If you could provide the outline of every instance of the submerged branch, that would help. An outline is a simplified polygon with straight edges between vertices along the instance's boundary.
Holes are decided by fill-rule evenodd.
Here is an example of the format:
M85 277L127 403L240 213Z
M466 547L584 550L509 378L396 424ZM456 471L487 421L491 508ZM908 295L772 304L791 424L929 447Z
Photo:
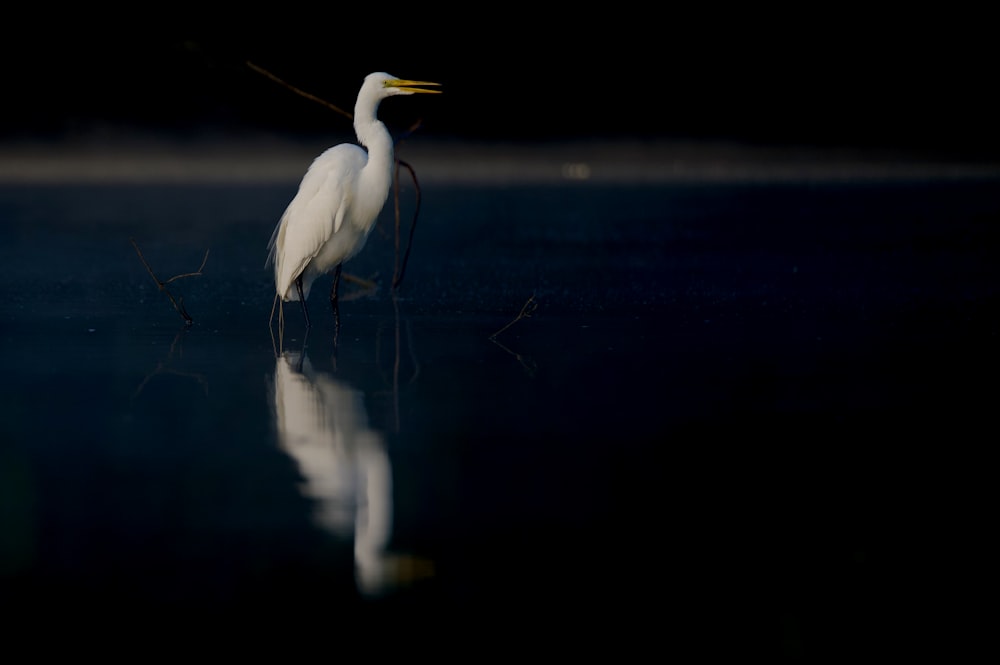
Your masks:
M416 190L416 197L415 208L407 240L407 244L400 264L399 255L399 236L400 222L398 194L398 185L396 189L396 235L396 266L391 289L396 290L402 282L411 250L421 203L421 190L415 172L411 165L398 158L394 181L398 183L398 166L403 166L409 170L412 179Z
M497 336L522 319L530 318L532 314L536 311L538 305L533 293L524 304L516 317L489 337L491 341L503 350L517 359L530 377L534 377L537 371L537 366L532 359L514 351L498 341Z
M206 378L202 374L182 371L169 368L168 365L173 361L176 349L183 334L189 329L186 326L178 332L171 343L166 357L159 361L154 369L149 373L146 376L138 386L133 394L132 399L136 399L153 377L162 374L169 374L194 379L201 385L203 390L206 395L208 394L208 386Z
M525 303L517 316L503 327L491 335L489 339L496 341L496 337L503 332L519 321L526 318L530 318L532 314L536 311L538 305L533 293Z
M394 172L395 232L395 265L392 286L393 292L397 289L402 281L410 253L421 202L421 193L420 186L413 167L408 163L396 157L396 168ZM413 218L408 236L407 244L401 263L399 254L400 246L400 217L399 194L399 166L407 167L413 181L416 193L416 200ZM419 119L397 138L394 144L397 146L419 128L423 121Z
M503 344L494 337L491 337L490 340L503 350L515 358L521 365L530 377L534 377L537 372L537 365L533 359L522 355L512 350Z
M164 284L168 284L178 279L196 276L202 276L202 271L207 261L210 250L206 250L206 252L202 262L197 271L193 272L176 275L165 281Z
M167 296L174 309L181 315L187 325L193 324L193 320L186 310L183 303L183 297L174 298L173 294L167 288L167 284L179 279L187 277L201 276L209 254L209 250L207 250L200 266L196 272L185 273L173 276L165 281L161 281L155 274L143 255L135 240L130 238L130 241L142 263L151 277L157 285L159 290L164 292Z

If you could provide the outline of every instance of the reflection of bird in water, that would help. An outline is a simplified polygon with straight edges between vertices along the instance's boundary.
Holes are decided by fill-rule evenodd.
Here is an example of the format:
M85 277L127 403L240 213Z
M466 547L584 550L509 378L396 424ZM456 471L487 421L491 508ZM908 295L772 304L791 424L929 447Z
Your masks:
M418 86L436 86L440 84L398 79L385 73L372 73L366 77L359 91L354 111L354 126L359 142L368 149L348 143L332 147L315 159L303 178L298 191L275 228L269 243L268 264L274 266L276 297L283 302L300 300L308 328L309 319L305 303L314 279L334 269L334 278L330 296L331 303L336 308L341 264L356 254L363 246L388 196L394 164L393 140L387 128L376 116L381 101L391 96L440 92Z
M362 393L322 372L314 371L308 359L286 351L276 359L273 393L278 439L281 446L297 463L304 478L301 488L303 495L317 502L316 523L337 537L354 538L356 580L360 591L367 595L378 595L414 579L429 576L431 563L402 555L391 555L385 550L391 533L392 513L392 470L382 436L368 425Z

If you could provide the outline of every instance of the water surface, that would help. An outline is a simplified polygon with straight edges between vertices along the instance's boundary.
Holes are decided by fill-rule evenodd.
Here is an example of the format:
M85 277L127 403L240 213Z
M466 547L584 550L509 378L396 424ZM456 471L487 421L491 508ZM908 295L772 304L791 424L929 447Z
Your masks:
M11 184L0 187L3 398L0 467L3 505L0 593L6 608L74 623L225 615L276 626L351 626L385 635L416 625L439 650L455 643L440 628L516 643L532 635L579 647L588 632L628 649L667 644L678 650L759 652L769 654L844 652L899 632L903 618L884 619L878 600L911 598L891 533L907 529L932 502L916 480L938 456L915 443L963 449L988 425L994 396L977 387L995 373L999 200L994 180L923 179L889 181L604 183L427 184L405 280L395 293L388 287L396 265L392 216L384 213L367 249L345 269L380 285L372 294L345 283L337 328L320 280L309 304L314 327L306 334L294 302L279 346L268 322L274 289L263 264L270 231L292 192L293 184ZM160 279L197 270L208 250L202 274L168 284L194 320L187 326L140 262L131 239Z

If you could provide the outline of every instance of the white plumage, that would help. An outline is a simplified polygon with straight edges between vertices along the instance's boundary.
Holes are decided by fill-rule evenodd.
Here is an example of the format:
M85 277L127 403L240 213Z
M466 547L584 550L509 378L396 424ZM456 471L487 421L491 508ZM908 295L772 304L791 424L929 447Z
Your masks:
M309 321L305 300L315 279L332 270L338 271L331 291L331 302L336 303L339 272L342 264L361 251L388 196L394 164L393 140L386 126L376 117L380 102L389 96L440 92L414 86L436 86L436 83L398 79L382 72L367 75L359 91L354 111L354 128L361 145L341 144L328 149L314 160L302 180L297 193L289 204L271 236L267 265L273 265L276 295L283 302L301 300L307 326Z

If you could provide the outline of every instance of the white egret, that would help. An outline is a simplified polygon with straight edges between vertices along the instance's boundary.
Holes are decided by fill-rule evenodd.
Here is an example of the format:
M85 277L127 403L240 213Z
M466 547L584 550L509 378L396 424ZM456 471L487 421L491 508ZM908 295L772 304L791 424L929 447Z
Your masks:
M439 86L437 83L399 79L382 71L367 75L357 95L353 118L355 131L361 146L345 143L329 148L314 160L301 181L298 191L284 212L269 241L267 265L273 265L277 298L284 302L301 300L307 328L310 324L305 302L315 278L334 270L334 279L330 295L331 305L337 307L337 293L342 264L361 250L388 196L394 165L393 140L387 128L376 116L380 102L389 96L441 92L416 86Z

